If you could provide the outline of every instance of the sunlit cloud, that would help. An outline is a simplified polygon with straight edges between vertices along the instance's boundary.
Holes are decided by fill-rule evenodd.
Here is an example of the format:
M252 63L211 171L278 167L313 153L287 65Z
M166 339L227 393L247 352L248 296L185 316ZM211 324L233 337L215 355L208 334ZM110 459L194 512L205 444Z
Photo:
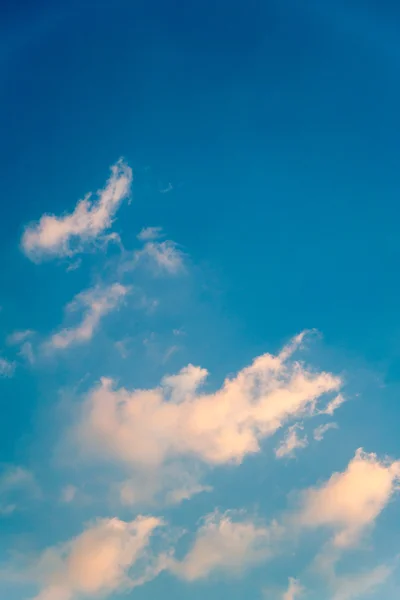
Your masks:
M38 221L27 226L22 237L22 249L28 257L35 262L56 257L70 257L82 251L101 237L103 233L111 227L114 216L122 201L129 196L132 182L132 172L129 166L121 159L111 167L111 175L104 188L97 192L97 200L92 200L92 193L87 194L84 199L79 201L72 212L58 217L54 215L43 215Z
M84 291L77 295L71 303L67 306L66 311L69 315L75 314L76 312L81 313L81 318L77 325L63 328L53 334L44 344L45 349L62 350L67 348L71 345L88 342L93 336L99 325L102 318L120 306L129 291L129 288L118 283L115 283L107 287L97 287Z
M323 484L305 491L302 496L302 507L298 516L299 523L305 528L326 527L333 531L332 545L337 548L345 548L356 544L365 530L372 526L397 489L400 478L400 461L392 461L388 459L380 459L373 453L368 454L359 449L344 471L339 473L335 473Z

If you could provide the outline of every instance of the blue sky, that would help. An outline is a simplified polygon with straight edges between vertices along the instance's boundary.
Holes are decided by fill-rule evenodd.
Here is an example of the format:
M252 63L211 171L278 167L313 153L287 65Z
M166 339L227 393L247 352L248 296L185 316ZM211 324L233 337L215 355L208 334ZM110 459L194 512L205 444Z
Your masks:
M398 434L400 365L398 203L400 8L395 2L259 0L244 2L71 2L20 2L6 8L0 26L0 110L2 195L0 297L0 591L9 600L137 599L248 597L263 600L398 598L400 444Z

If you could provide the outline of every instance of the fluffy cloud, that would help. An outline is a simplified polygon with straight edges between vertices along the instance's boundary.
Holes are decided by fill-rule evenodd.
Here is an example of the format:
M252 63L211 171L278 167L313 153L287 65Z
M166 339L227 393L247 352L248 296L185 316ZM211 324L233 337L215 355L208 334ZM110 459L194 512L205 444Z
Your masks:
M52 215L43 215L38 222L31 224L25 229L22 239L22 249L29 258L34 261L39 261L45 258L64 257L69 257L83 250L86 245L92 243L112 225L113 218L121 202L129 196L132 179L132 170L121 160L111 167L111 175L104 188L97 192L97 201L92 199L92 193L87 194L83 200L79 201L73 212L59 217Z
M240 463L246 455L259 452L261 439L273 434L289 420L316 414L318 400L341 387L341 379L329 373L309 370L301 363L289 359L304 336L299 336L277 356L269 354L262 355L232 378L226 380L220 389L213 393L201 393L199 389L207 375L207 370L190 365L184 368L176 375L164 378L158 388L146 390L115 389L112 380L103 378L98 386L90 392L83 405L83 410L75 430L75 437L83 451L91 453L93 457L113 459L132 466L157 467L167 460L186 456L194 457L208 464Z
M283 457L293 458L297 449L305 448L308 444L307 436L300 438L298 435L298 430L304 428L298 424L294 424L288 428L287 432L284 438L275 451L276 458L285 458Z
M303 591L303 589L298 580L293 578L289 578L289 583L287 591L283 594L282 600L296 600L299 598Z
M274 523L270 528L256 524L250 519L240 519L241 515L230 513L221 514L213 513L206 518L204 524L198 531L193 545L182 561L173 561L170 569L179 577L188 581L192 581L204 578L216 571L240 574L248 568L268 558L273 552L274 542L279 538L280 528Z
M67 307L67 312L72 313L79 311L83 311L83 315L81 321L74 327L65 328L53 334L49 340L44 344L47 349L64 349L74 344L87 342L91 339L102 318L120 305L129 290L130 289L118 283L116 283L108 287L98 287L90 289L77 295L73 301Z
M43 586L35 600L69 600L82 597L98 597L118 590L131 588L144 583L156 575L161 568L156 561L151 561L146 552L153 530L162 524L159 519L151 517L138 517L134 521L126 522L116 518L99 520L77 537L62 545L46 550L41 557L36 568L37 576ZM141 575L132 575L132 569L140 561Z
M334 530L333 546L337 548L342 548L350 546L357 542L364 530L373 524L375 520L384 508L397 488L400 477L400 461L379 460L375 454L367 454L362 449L358 449L354 457L350 462L344 472L333 474L328 481L319 487L311 488L305 492L302 499L303 503L299 516L299 521L302 526L313 528L320 526L326 526Z

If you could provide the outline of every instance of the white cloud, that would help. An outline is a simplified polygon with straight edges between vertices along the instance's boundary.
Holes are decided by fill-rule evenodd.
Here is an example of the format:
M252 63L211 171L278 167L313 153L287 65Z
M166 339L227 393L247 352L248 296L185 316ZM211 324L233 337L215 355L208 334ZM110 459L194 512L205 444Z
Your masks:
M102 318L113 310L120 306L130 289L118 283L105 287L96 287L80 293L74 299L67 307L67 312L72 313L76 311L83 311L83 315L81 321L74 327L64 328L53 334L49 340L45 343L45 348L58 349L64 349L74 344L83 343L89 341L93 336Z
M297 579L291 577L290 579L289 577L289 583L287 591L283 594L282 600L297 600L303 592L304 590Z
M162 234L162 228L158 226L156 227L149 227L143 228L140 232L137 237L140 240L144 241L153 240L159 238Z
M111 175L104 189L97 191L98 201L91 200L91 193L78 202L73 212L59 217L52 215L43 215L38 222L31 224L25 229L22 239L22 247L26 255L32 260L36 262L46 258L63 257L69 257L83 250L87 245L96 241L112 224L114 216L121 202L129 196L132 179L132 170L120 159L116 164L111 167Z
M210 464L240 463L246 455L259 452L261 439L273 434L288 421L316 414L317 402L326 395L341 387L341 379L329 373L310 370L300 363L290 360L290 354L304 338L300 337L276 356L268 354L257 357L252 364L242 370L234 377L226 380L220 389L213 393L202 393L199 388L208 375L205 369L189 365L173 376L165 377L158 388L143 390L114 389L112 380L104 378L87 396L75 432L74 440L84 452L98 458L116 459L126 465L138 467L158 467L167 460L188 456Z
M146 552L152 532L163 523L158 518L138 516L134 521L126 522L115 518L98 520L77 537L62 545L48 549L43 553L36 567L37 578L41 583L41 590L34 600L72 600L83 596L96 598L113 592L131 588L144 583L158 574L161 567L147 556ZM140 561L142 569L140 575L132 574L132 568Z
M150 241L146 243L142 249L135 252L134 259L135 264L141 262L148 263L153 270L157 274L167 273L171 275L176 275L184 270L184 265L183 254L177 247L176 243L169 240L167 240L162 242Z
M228 512L224 514L214 513L207 517L204 524L198 531L193 545L182 561L171 561L170 570L179 577L188 581L192 581L208 577L212 573L216 571L239 575L249 568L269 558L274 553L274 542L279 538L280 529L274 522L269 528L255 523L250 519L242 518L242 515Z
M0 377L8 378L13 376L16 367L15 362L10 361L2 357L0 357Z
M374 524L376 519L388 503L393 494L397 490L400 478L400 461L391 461L387 459L379 460L375 454L368 454L359 448L344 472L333 474L327 482L318 487L311 488L303 493L301 510L298 516L299 522L302 526L309 528L324 526L332 529L334 533L333 547L342 548L354 545L366 529Z
M338 425L333 422L331 423L324 424L319 426L314 429L313 436L316 441L322 441L326 432L332 429L338 429Z
M305 448L308 444L307 436L300 438L297 433L298 430L304 428L298 424L294 424L288 428L287 432L284 438L276 449L275 454L278 459L286 457L291 458L295 457L295 451L299 449Z
M235 378L226 380L222 388L213 394L200 394L198 388L207 376L206 370L190 365L174 376L164 378L161 387L150 390L114 390L112 380L104 379L88 396L78 428L78 438L84 448L136 465L158 465L171 456L194 455L208 463L240 462L245 455L259 450L259 440L273 433L286 421L308 412L312 413L319 397L338 388L341 380L327 373L313 373L298 363L287 363L286 348L283 355L273 356L268 354L258 357L251 366L241 370Z

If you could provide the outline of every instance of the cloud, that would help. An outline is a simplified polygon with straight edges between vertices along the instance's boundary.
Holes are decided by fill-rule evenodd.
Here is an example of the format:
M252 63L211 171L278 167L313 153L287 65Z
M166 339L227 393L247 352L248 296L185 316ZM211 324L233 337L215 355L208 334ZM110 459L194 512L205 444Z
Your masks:
M118 283L115 283L107 287L96 287L80 293L74 299L67 307L67 313L73 313L80 310L84 312L81 321L74 327L64 328L53 334L49 340L44 344L47 349L65 349L72 345L87 342L92 338L102 318L120 305L130 289Z
M305 448L308 444L307 436L302 437L304 438L299 438L297 432L298 429L304 429L300 424L294 424L288 428L287 432L284 438L280 444L275 450L275 454L278 459L286 457L293 458L297 449Z
M358 449L354 457L350 462L344 472L333 474L327 482L318 487L311 488L303 493L302 500L302 507L298 518L301 525L308 528L323 526L330 528L334 531L333 546L337 548L343 548L351 546L357 542L364 531L373 524L397 489L400 477L400 461L379 460L374 453L367 454L362 449Z
M83 408L73 433L73 439L84 452L97 459L117 460L123 464L143 468L156 467L171 459L191 457L212 465L241 462L247 455L259 452L261 439L273 434L288 421L316 414L318 400L341 387L341 379L329 373L309 370L302 364L289 359L304 337L299 336L277 356L266 354L258 357L234 377L226 379L221 388L213 393L202 393L199 389L209 373L204 369L189 364L176 375L165 377L158 388L142 390L115 389L112 379L102 378L99 385L90 391L83 404Z
M142 506L171 505L178 504L200 493L209 492L213 489L210 486L199 483L201 476L200 471L192 466L178 464L164 465L162 469L154 469L138 470L133 473L125 480L117 486L120 500L123 505L128 506Z
M137 236L138 239L144 241L153 240L159 238L162 234L162 228L158 226L156 227L149 227L143 228Z
M33 473L24 467L16 465L7 465L0 476L0 514L7 515L12 513L19 507L20 503L25 501L27 497L39 497L40 490Z
M77 537L59 546L47 549L40 558L36 567L37 578L41 583L41 590L34 600L72 600L84 596L89 598L107 595L118 590L130 589L144 583L158 574L159 566L145 554L153 531L163 523L157 518L140 516L129 523L115 518L98 520ZM141 562L141 575L132 574L132 567Z
M71 503L75 498L78 490L77 489L74 485L69 484L62 489L61 494L61 501L64 503Z
M283 594L282 599L283 600L297 600L303 592L304 590L297 579L290 577L289 579L289 583L287 591Z
M358 598L364 598L365 595L373 592L380 586L384 584L393 572L393 569L386 565L381 565L372 570L355 575L352 575L336 577L333 583L333 587L334 591L332 600L355 600Z
M16 331L11 334L7 337L7 344L12 345L18 345L23 343L35 333L34 331L27 329L29 330L17 331Z
M324 424L319 426L314 429L313 436L316 441L322 441L326 432L332 429L338 429L338 425L333 422L331 423Z
M15 362L8 361L8 360L2 357L0 357L0 377L8 378L13 376L16 367Z
M184 265L183 254L177 247L176 243L169 240L167 240L162 242L150 241L146 243L142 249L135 252L134 257L134 263L137 264L141 262L150 266L156 274L161 274L166 273L170 275L176 275L184 271Z
M279 527L274 523L269 527L256 524L250 519L243 518L240 513L228 512L222 515L217 512L206 517L204 525L198 531L193 545L182 561L172 561L170 569L173 573L184 580L191 581L205 578L215 571L226 572L232 574L240 574L249 568L269 558L273 552L273 544L279 536Z
M322 411L321 410L321 414L326 414L330 416L332 416L334 413L346 400L342 394L338 394L332 401L328 403L327 407Z
M129 196L132 182L132 172L129 166L121 159L111 167L111 175L103 189L97 192L97 201L92 199L92 193L87 194L84 199L78 202L73 212L59 217L52 215L43 215L40 220L27 226L22 237L22 248L28 258L36 262L46 259L58 257L70 257L84 249L87 245L92 244L112 225L113 218L122 201Z

